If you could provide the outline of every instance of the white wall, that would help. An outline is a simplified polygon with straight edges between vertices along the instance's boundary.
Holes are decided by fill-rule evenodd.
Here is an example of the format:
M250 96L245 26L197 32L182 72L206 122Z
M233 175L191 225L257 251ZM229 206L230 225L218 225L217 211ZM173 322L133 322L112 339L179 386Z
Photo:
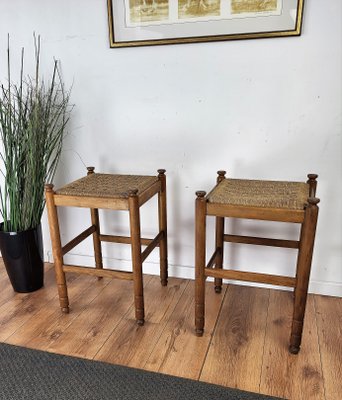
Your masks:
M319 173L318 195L321 199L319 221L310 286L312 292L342 296L342 223L341 62L341 0L306 0L302 37L119 49L109 49L106 0L0 0L0 78L5 77L5 55L7 32L11 35L13 60L19 55L21 46L25 46L27 65L32 64L32 31L41 34L43 42L43 64L46 71L51 69L53 56L61 60L64 79L67 86L73 85L72 100L75 106L62 160L56 180L57 186L86 174L83 163L96 166L97 171L123 173L154 174L158 168L166 168L168 181L169 245L170 271L172 275L194 277L194 208L195 190L208 190L214 185L217 169L226 169L230 177L285 180L305 180L307 172ZM295 262L293 250L234 245L226 259L226 264L273 273L293 273ZM254 235L266 236L274 233L279 237L290 238L298 233L297 227L290 224L233 221L230 228ZM71 210L62 213L63 240L67 240L87 226L88 212ZM105 265L128 268L130 256L129 248L104 246ZM127 214L106 212L102 221L103 230L127 233ZM91 266L92 244L90 240L74 249L67 261ZM143 233L147 236L156 232L155 201L142 209ZM145 264L145 272L158 273L158 255L156 251ZM44 216L45 249L47 258L51 258L50 243L46 220ZM213 233L211 220L208 229L209 237Z

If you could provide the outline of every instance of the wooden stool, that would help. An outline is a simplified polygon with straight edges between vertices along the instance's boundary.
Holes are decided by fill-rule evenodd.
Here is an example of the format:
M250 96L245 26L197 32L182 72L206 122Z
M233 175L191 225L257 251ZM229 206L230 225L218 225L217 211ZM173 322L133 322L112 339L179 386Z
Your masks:
M195 320L197 336L202 336L204 328L205 283L207 277L215 277L215 291L220 293L222 284L222 278L294 287L294 308L289 351L294 354L298 353L300 348L310 272L318 213L318 207L319 199L315 197L317 183L315 174L309 174L307 183L272 181L229 179L225 178L226 171L218 171L217 185L207 196L205 191L196 191L196 261ZM222 269L224 242L241 243L298 249L296 277L288 277L282 276ZM283 240L224 234L224 217L300 223L301 231L299 240ZM216 248L210 260L206 266L206 215L216 216Z
M155 247L160 246L160 270L161 284L166 287L168 277L167 254L167 226L166 203L166 178L164 169L158 170L158 176L117 175L94 173L94 167L89 167L87 176L68 184L57 191L53 191L53 184L45 184L45 192L53 254L60 305L63 312L69 313L69 305L65 272L73 272L94 275L101 277L115 277L120 279L133 280L134 285L135 317L139 325L144 325L144 310L142 264ZM61 242L57 210L58 206L81 207L91 208L91 226L62 247ZM133 272L127 272L103 269L101 246L101 241L106 242L131 244ZM101 234L100 229L98 209L128 210L130 221L130 237L107 235ZM140 207L158 193L159 232L154 239L147 239L141 238L140 227ZM81 267L68 265L64 265L63 256L91 234L93 238L96 268ZM147 246L144 251L140 250L142 245Z

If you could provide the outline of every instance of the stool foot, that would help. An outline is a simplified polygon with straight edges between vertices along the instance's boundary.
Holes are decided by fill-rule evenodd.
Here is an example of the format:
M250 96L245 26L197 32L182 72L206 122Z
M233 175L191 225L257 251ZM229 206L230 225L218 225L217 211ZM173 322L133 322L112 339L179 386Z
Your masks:
M291 334L290 340L289 351L292 354L298 354L300 350L301 340L301 332L300 330L300 334ZM300 324L302 331L302 324ZM295 328L297 324L295 323ZM297 321L293 321L295 322Z
M167 286L168 282L168 280L166 279L161 279L161 285L163 286Z
M221 294L222 288L221 286L215 286L215 292L219 294L220 292Z
M197 329L196 328L195 333L197 337L202 337L204 332L204 329Z
M289 351L290 353L295 355L299 353L300 349L300 347L292 345L289 346Z
M104 279L102 278L104 277L101 276L97 277L97 279L98 281Z
M139 326L143 326L145 321L143 320L145 319L140 319L136 320L136 322Z
M62 307L61 310L63 313L68 314L70 310L69 311L69 307Z

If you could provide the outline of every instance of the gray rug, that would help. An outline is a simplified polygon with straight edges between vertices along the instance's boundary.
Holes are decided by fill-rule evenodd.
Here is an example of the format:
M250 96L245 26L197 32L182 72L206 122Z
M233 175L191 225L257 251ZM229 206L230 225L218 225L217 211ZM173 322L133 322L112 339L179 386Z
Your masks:
M0 343L0 400L48 400L52 399L91 400L117 399L122 400L193 400L225 399L234 400L250 400L275 399L275 398L204 383L130 368L49 353Z

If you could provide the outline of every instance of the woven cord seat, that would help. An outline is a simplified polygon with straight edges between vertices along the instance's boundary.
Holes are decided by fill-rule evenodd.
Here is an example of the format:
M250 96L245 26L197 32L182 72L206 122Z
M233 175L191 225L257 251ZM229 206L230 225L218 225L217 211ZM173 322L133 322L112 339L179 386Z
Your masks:
M158 177L152 176L126 175L109 174L93 173L64 186L56 191L56 193L61 195L93 197L110 198L128 198L130 190L137 190L139 194L147 189L156 182L158 181Z
M303 210L307 202L309 195L309 184L298 182L268 181L256 180L228 179L224 179L216 186L212 192L208 194L208 201L211 203L237 205L249 207L277 208Z
M220 293L222 286L222 279L228 279L261 283L284 286L288 286L294 289L294 308L289 349L291 353L297 354L300 348L314 243L318 212L318 200L315 196L317 183L317 174L309 174L307 182L291 182L233 179L225 177L225 171L218 171L217 184L208 195L203 191L196 192L196 248L195 266L196 270L195 287L195 313L196 335L203 336L205 312L205 283L207 276L215 279L215 292ZM223 269L224 242L291 248L298 250L296 277L291 277L228 269ZM224 234L224 224L227 217L236 218L301 223L301 231L299 240L286 240ZM215 250L208 262L206 262L206 216L215 216L216 230Z

